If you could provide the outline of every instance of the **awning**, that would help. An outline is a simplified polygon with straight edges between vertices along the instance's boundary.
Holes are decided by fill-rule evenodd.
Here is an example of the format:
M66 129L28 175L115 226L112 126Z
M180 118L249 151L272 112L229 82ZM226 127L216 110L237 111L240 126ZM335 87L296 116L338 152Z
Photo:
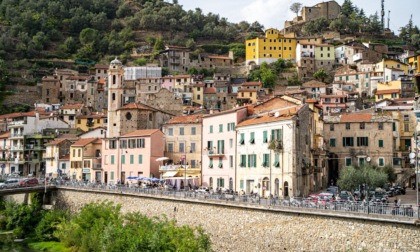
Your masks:
M178 172L179 171L167 171L169 172L165 172L162 177L166 177L166 178L175 176Z

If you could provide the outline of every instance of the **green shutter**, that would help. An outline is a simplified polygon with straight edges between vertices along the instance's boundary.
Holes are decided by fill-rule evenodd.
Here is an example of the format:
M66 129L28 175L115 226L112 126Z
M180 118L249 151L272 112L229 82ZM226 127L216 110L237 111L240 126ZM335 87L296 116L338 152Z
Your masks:
M240 189L243 189L244 187L244 180L240 180Z
M263 134L263 142L266 143L268 142L267 135L267 131L264 131Z
M121 163L124 164L125 164L125 155L122 155L121 158Z
M253 167L257 168L256 167L256 156L254 153L253 157L254 155L253 163Z
M114 159L114 155L111 155L111 164L114 164L115 160Z
M381 158L379 160L379 166L384 166L384 160L385 159Z
M224 140L221 140L221 154L224 154Z
M354 146L354 139L352 136L350 139L350 146Z
M342 138L343 147L346 147L345 137Z
M223 124L219 124L219 132L223 132Z
M255 143L254 134L254 132L251 132L250 135L250 143L253 144Z
M138 158L138 163L141 164L142 164L142 155L139 155Z
M346 166L351 166L351 158L346 158Z
M133 164L134 162L134 155L130 155L130 164Z
M393 122L393 131L396 131L396 124L397 123Z
M114 173L115 172L111 171L111 180L114 180Z
M221 187L225 188L224 187L224 178L221 178Z
M248 166L246 167L251 167L251 155L248 155Z
M210 133L213 133L213 125L210 125Z
M368 146L368 137L365 137L365 146Z
M218 177L217 182L217 188L221 187L220 186L220 179Z
M244 133L241 133L240 144L243 145L245 140Z
M383 140L379 140L379 147L383 147Z

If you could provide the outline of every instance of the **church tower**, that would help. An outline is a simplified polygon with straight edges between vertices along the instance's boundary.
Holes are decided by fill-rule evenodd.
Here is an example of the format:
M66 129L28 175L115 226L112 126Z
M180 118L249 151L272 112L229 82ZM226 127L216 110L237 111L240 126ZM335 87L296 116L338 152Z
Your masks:
M120 126L119 110L123 105L123 98L124 90L123 83L124 71L122 63L116 58L110 63L108 74L108 115L107 138L119 137L120 133L120 129L121 125Z

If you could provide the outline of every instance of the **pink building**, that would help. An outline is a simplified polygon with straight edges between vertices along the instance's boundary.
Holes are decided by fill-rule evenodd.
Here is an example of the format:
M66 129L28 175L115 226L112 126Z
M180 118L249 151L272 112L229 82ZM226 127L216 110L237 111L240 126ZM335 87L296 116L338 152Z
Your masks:
M172 76L166 76L161 78L162 82L161 83L161 88L165 88L171 91L175 88L179 86L188 85L191 83L191 76L189 75L176 75Z
M103 158L103 166L104 176L103 181L106 183L117 183L119 180L122 184L126 182L129 176L144 177L159 177L159 164L156 159L164 156L164 135L159 129L150 129L148 130L137 130L118 137L104 139L104 143L102 148Z
M217 113L210 114L203 117L202 140L202 185L210 187L214 189L221 188L228 188L232 190L236 190L236 147L237 137L235 128L237 124L244 120L247 117L248 111L247 107L241 107Z

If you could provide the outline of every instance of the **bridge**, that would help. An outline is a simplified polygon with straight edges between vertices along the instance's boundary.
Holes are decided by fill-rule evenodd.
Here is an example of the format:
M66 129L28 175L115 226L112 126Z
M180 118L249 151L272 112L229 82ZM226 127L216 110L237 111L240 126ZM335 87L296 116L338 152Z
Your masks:
M52 203L55 207L75 212L88 203L105 200L116 204L120 204L122 213L139 212L150 217L163 215L168 219L173 220L179 225L202 226L210 236L215 251L293 251L297 250L314 251L357 251L361 250L370 251L417 251L420 246L420 227L417 222L416 209L413 216L401 214L395 215L388 214L388 209L384 209L380 214L375 207L360 208L356 211L346 211L338 207L334 208L311 207L303 204L299 205L290 200L270 199L260 199L231 195L203 194L197 193L111 186L63 185L49 186L47 190L51 195ZM44 192L44 187L17 188L16 193ZM12 195L11 191L2 195Z
M0 196L4 196L20 194L36 193L41 192L45 193L46 192L47 194L53 191L56 191L57 189L55 185L51 185L43 186L45 185L41 185L37 186L19 187L12 188L8 188L0 189Z

